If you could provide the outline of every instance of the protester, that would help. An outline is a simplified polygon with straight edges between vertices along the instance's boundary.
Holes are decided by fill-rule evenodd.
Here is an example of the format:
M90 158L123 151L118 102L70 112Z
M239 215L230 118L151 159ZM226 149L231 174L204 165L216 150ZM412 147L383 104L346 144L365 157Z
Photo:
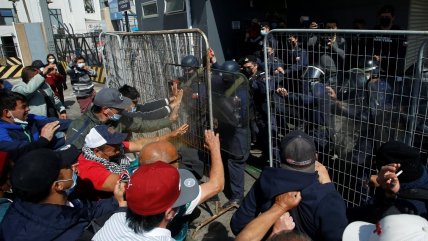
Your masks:
M231 222L231 228L234 234L238 234L243 228L261 212L264 212L271 207L273 198L279 194L295 190L301 190L302 201L297 207L295 212L290 212L296 225L296 229L307 234L314 240L327 240L332 241L341 239L344 230L347 224L345 203L342 198L335 188L333 183L329 182L325 183L320 183L316 169L317 152L312 138L302 131L297 130L289 133L285 136L281 143L280 155L281 159L281 168L274 168L266 167L261 174L259 178L253 185L240 206L233 216Z
M420 152L416 149L398 141L390 141L383 144L378 150L375 158L378 174L371 177L373 183L376 188L374 197L366 204L353 208L348 209L349 220L356 221L376 222L386 215L403 213L406 214L414 214L426 217L428 216L427 210L428 190L428 170L421 162ZM421 199L425 194L425 200Z
M94 89L94 85L90 77L95 77L97 74L95 70L91 69L86 65L86 61L84 57L78 55L67 67L66 72L70 77L73 90L73 93L76 97L77 101L79 104L81 113L85 113L87 109L89 109L96 94Z
M296 231L282 231L270 237L267 241L312 241L310 237L303 233Z
M393 215L387 216L381 220L376 224L358 221L349 224L346 228L343 235L343 241L417 241L428 240L428 221L420 216L405 214L399 214L397 215Z
M54 65L50 64L41 71L37 68L32 66L28 66L23 68L21 77L23 81L13 86L12 91L19 93L27 97L30 109L30 113L43 116L54 117L58 117L62 119L67 119L66 109L61 102L58 97L56 97L53 91L45 81L47 75L54 70Z
M270 209L260 215L249 223L245 227L239 234L234 241L242 241L261 240L268 232L271 227L274 226L271 235L272 236L280 232L284 227L288 230L292 230L295 225L292 218L288 212L290 210L294 208L299 204L301 200L301 196L300 192L289 192L277 196L274 203ZM288 218L288 224L284 219Z
M131 99L132 103L130 109L123 112L123 116L124 115L131 117L140 117L147 120L152 120L164 118L170 115L173 109L177 108L181 104L181 100L183 95L183 91L177 89L177 84L173 84L173 92L171 97L152 101L140 104L138 102L139 97L140 99L140 94L136 88L128 85L125 85L120 88L119 91L122 95Z
M81 237L85 230L94 219L114 212L118 206L126 206L126 202L123 198L124 192L124 188L122 184L117 183L115 191L115 198L100 201L96 203L80 202L69 202L67 198L76 184L76 174L73 165L76 161L76 153L77 149L68 149L74 153L65 153L59 156L59 154L47 149L40 149L31 152L22 157L14 166L11 175L11 182L16 199L10 207L3 221L0 225L0 240L76 240Z
M128 208L126 212L119 212L111 216L100 231L96 233L93 240L148 240L174 240L171 236L171 232L167 229L168 225L176 216L181 206L185 205L195 199L199 194L199 188L195 178L188 170L177 170L175 167L160 161L149 164L143 165L131 176L126 193L126 199L128 204Z
M82 153L79 157L78 162L78 170L80 183L77 190L79 197L94 200L105 197L111 196L116 184L120 177L127 169L132 161L124 152L136 152L141 150L146 142L150 142L150 138L143 138L142 140L130 141L125 141L127 134L117 132L113 129L105 125L98 125L91 129L91 130L85 138L85 144L82 149ZM184 133L186 129L182 132L179 130L164 135L163 139L167 139L172 136L176 137Z
M60 99L64 106L65 101L64 98L64 92L67 88L66 79L66 73L63 66L59 63L57 61L56 57L52 54L48 54L46 58L47 64L46 66L52 64L55 66L53 70L47 76L46 81L50 86L54 92L56 96Z
M220 146L219 135L210 130L205 130L205 141L207 148L210 152L211 162L211 166L209 172L209 181L198 185L200 192L198 196L181 209L179 213L169 227L175 240L180 241L186 239L187 233L189 226L189 216L197 206L205 202L216 195L223 190L224 184L224 170L220 152ZM187 160L183 160L174 145L169 142L163 141L159 141L146 145L141 151L139 161L142 166L148 164L155 162L159 160L170 164L181 169L185 168L193 171L191 165L190 167L185 165Z
M40 148L48 148L55 149L64 145L64 133L67 129L70 123L68 120L59 120L55 118L50 118L29 114L30 109L28 108L27 99L23 95L9 91L5 91L0 96L0 109L1 113L0 124L0 151L8 154L4 158L14 161L21 155Z
M155 131L165 127L169 127L172 123L176 121L178 117L178 108L174 109L168 118L164 118L155 120L145 120L140 117L133 117L123 116L120 114L131 106L131 100L128 98L123 96L118 90L110 88L105 88L100 90L94 100L94 104L91 109L78 118L72 121L67 133L67 142L74 145L79 148L83 148L85 137L94 126L104 124L115 129L118 132L122 132L126 133L131 132L138 132L136 133L144 132Z

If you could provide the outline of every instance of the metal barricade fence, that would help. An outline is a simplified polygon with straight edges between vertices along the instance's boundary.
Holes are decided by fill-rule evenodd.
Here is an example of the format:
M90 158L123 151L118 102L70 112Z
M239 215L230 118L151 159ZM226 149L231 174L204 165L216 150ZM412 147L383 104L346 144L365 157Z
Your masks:
M280 161L277 155L278 146L283 136L292 130L301 129L314 138L319 154L318 159L328 168L331 178L349 206L359 205L365 202L372 194L368 186L370 175L376 174L376 163L373 157L378 147L389 140L399 140L417 148L421 151L423 164L427 165L428 141L427 106L428 96L428 63L424 60L428 56L425 44L428 32L412 31L382 31L290 29L286 30L273 30L265 37L264 48L264 66L266 73L268 111L270 159L271 165Z
M101 33L100 38L104 44L104 64L107 78L106 85L113 88L118 88L125 84L136 87L141 94L140 102L144 103L156 99L168 98L171 93L171 85L176 82L184 91L183 99L180 108L179 121L172 127L175 128L185 123L190 125L189 131L180 138L180 146L189 147L204 152L204 129L213 129L211 102L211 96L210 67L207 60L207 51L209 47L205 34L197 29L187 29L185 30L178 30L128 33L123 32L107 33ZM193 55L196 61L192 66L180 64L183 57ZM145 135L152 136L160 133L145 133ZM161 130L165 132L170 130Z

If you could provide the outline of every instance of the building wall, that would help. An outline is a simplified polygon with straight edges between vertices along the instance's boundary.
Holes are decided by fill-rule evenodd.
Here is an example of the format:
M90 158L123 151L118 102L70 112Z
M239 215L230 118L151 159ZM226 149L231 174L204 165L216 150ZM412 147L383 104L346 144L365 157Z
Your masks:
M135 6L138 20L138 24L139 30L144 31L160 30L161 29L165 30L174 29L180 29L187 28L187 22L186 13L184 12L169 14L164 14L165 2L162 0L157 0L158 12L158 16L150 18L143 18L142 9L142 3L152 2L154 0L135 0Z
M355 18L364 18L367 24L367 28L372 28L377 22L377 11L383 4L391 4L395 6L396 10L396 23L404 28L407 28L410 0L361 0L357 1L349 0L339 0L321 1L317 0L295 1L261 0L237 0L233 1L227 0L219 0L211 1L207 0L205 1L191 1L192 7L192 11L193 27L200 27L207 35L212 46L216 45L221 46L221 50L215 49L217 51L224 51L224 59L236 59L246 54L242 44L245 34L245 28L254 17L260 20L266 20L269 15L279 18L285 19L289 28L298 28L302 27L299 22L300 16L309 16L320 21L325 21L329 19L337 19L339 23L339 28L348 28L352 27L352 23ZM179 14L175 16L163 16L164 0L157 0L159 16L155 18L147 19L142 19L141 3L151 1L149 0L136 0L137 13L140 30L155 30L179 28L186 28L186 18L185 13ZM236 21L240 23L240 29L232 29L232 21ZM216 36L219 39L217 44Z
M84 0L53 0L53 2L48 5L50 9L61 9L63 23L69 27L71 23L75 33L84 33L101 28L101 19L100 4L99 0L93 0L95 13L87 13L84 8ZM29 16L27 17L25 10L23 1L22 0L16 3L17 11L20 22L29 22L29 18L33 22L42 22L42 13L40 7L39 0L26 0ZM12 3L7 0L0 0L0 8L7 8L12 9ZM10 26L0 26L0 34L6 34L11 31L12 27ZM58 28L60 26L54 26L54 28Z

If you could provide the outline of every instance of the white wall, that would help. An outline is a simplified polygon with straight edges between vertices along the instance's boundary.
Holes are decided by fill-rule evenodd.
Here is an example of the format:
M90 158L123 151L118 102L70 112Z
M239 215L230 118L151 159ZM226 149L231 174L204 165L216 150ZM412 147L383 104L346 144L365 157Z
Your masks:
M50 9L61 9L61 12L64 24L68 26L72 25L75 33L85 33L97 28L97 25L101 26L101 20L100 5L99 0L93 0L95 13L86 13L83 0L53 0L53 2L48 5ZM32 22L42 22L42 13L40 7L40 0L25 0L27 4L27 8L29 13L29 17ZM24 8L24 0L20 0L20 1L16 3L18 15L20 22L29 22ZM10 33L14 29L10 26L0 26L0 35ZM12 3L7 0L0 0L0 8L12 8ZM91 25L92 29L88 29L89 25Z
M14 29L12 25L8 25L6 26L0 26L0 37L3 36L11 36L15 34L15 33ZM12 3L6 0L0 0L0 8L3 8L12 9Z

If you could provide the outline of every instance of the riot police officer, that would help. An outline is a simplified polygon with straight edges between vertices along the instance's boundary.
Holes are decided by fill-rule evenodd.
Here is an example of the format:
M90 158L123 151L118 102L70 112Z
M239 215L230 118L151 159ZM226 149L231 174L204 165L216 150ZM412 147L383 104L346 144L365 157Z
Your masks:
M218 125L218 132L220 133L222 152L222 158L226 161L227 167L226 172L228 179L226 190L230 191L229 200L223 207L225 208L231 205L239 205L244 196L244 186L245 164L249 156L250 144L250 134L248 113L249 105L249 88L248 81L240 72L240 65L234 61L226 61L220 67L221 79L212 79L213 91L217 95L213 94L213 114L217 121ZM214 83L217 81L221 81L221 83Z
M254 111L250 115L251 138L253 143L257 143L260 147L262 149L263 155L267 155L269 150L268 127L267 95L266 86L266 82L270 81L269 85L272 90L274 89L274 83L266 78L265 72L259 70L256 57L251 55L244 57L242 72L248 78L250 87L250 92L252 100L250 104L250 110ZM276 131L276 124L274 118L272 118L272 129Z

